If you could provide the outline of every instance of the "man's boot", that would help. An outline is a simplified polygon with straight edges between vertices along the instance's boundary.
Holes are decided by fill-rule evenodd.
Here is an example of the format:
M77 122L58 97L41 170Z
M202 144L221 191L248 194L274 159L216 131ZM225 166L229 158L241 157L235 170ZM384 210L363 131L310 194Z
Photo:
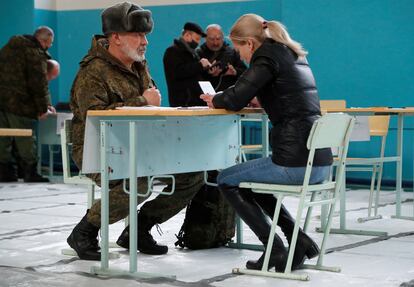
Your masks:
M168 253L168 247L164 245L159 245L153 238L150 232L151 228L157 223L151 221L150 219L145 216L142 216L141 213L138 213L138 226L137 235L138 239L137 244L137 248L141 253L153 255L160 255ZM120 246L124 248L129 249L129 224L123 231L119 237L116 243Z
M15 182L18 180L16 175L15 173L15 169L12 163L0 163L0 182Z
M36 170L36 164L29 164L23 168L23 178L24 182L39 182L37 183L44 182L49 182L49 179L38 174Z
M87 213L82 219L75 227L72 232L67 239L69 246L75 250L78 255L80 259L87 260L94 260L98 261L101 259L101 255L99 251L100 248L98 244L98 236L99 228L92 224L87 221Z
M267 246L268 240L271 227L265 215L262 210L255 201L252 201L247 197L242 196L239 191L239 188L235 187L228 187L218 186L227 200L233 206L240 217L250 228L256 235L263 244L266 250ZM268 267L268 269L275 267L276 271L283 272L285 268L287 260L287 251L282 241L277 234L275 234L270 257ZM246 268L259 270L262 268L265 254L265 251L257 261L249 260L246 264Z
M299 269L305 260L305 256L309 259L313 258L319 255L320 250L317 244L300 228L299 229L296 246L292 266L292 270ZM283 233L284 233L290 246L292 237L295 221L283 204L282 204L279 216L278 223ZM265 195L255 193L253 196L256 201L268 215L272 218L274 214L275 209L277 200L273 197L269 197Z

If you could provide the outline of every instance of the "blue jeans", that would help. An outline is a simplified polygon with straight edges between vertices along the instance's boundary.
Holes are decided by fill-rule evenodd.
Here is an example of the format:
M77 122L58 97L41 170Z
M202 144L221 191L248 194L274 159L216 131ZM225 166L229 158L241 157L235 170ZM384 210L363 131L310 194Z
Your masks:
M217 182L219 186L234 187L238 187L240 182L251 182L275 184L286 184L297 185L303 183L306 167L287 167L278 165L272 162L271 157L266 158L261 158L241 163L223 170L218 174ZM310 184L313 184L322 182L328 178L330 170L330 166L313 166L310 179Z

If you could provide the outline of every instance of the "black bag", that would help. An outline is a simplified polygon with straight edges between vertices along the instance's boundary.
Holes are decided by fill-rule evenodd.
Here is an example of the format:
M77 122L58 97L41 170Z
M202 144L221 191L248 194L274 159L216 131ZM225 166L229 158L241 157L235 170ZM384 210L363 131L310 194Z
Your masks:
M221 193L216 187L204 185L187 206L184 222L179 232L176 236L178 240L174 246L187 247L190 249L200 249L213 248L223 246L229 242L235 234L235 211L226 200Z

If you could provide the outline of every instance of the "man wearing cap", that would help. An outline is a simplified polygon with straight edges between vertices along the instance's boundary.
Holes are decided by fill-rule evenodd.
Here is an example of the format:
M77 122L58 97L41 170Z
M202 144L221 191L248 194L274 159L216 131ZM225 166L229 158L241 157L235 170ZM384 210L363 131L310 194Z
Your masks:
M216 24L209 24L206 29L206 41L196 51L200 58L206 58L212 63L219 63L214 69L204 73L204 79L211 82L216 91L222 91L231 86L234 85L238 78L247 68L245 64L241 61L240 56L229 44L224 41L224 34L220 25Z
M209 70L211 64L207 59L199 57L195 51L202 37L206 36L201 27L197 23L188 22L184 25L181 37L174 40L173 45L167 48L163 58L164 70L168 88L168 94L170 106L205 106L205 103L198 97L203 93L197 82L203 79L203 72Z
M124 2L105 9L102 13L102 27L104 36L93 36L91 49L80 63L80 68L72 86L70 104L71 109L74 115L72 122L73 146L73 158L77 166L81 169L86 116L88 110L104 110L124 106L160 105L160 94L149 73L145 59L145 53L148 43L146 35L152 31L153 23L151 12L129 2ZM174 195L168 196L161 195L143 205L138 215L138 250L143 253L152 254L165 254L168 250L167 246L159 245L153 238L150 231L153 226L167 220L184 208L203 184L203 177L201 172L175 175L176 182ZM98 200L90 209L82 219L75 227L67 240L68 244L75 250L81 259L90 260L100 260L100 255L97 237L101 222L100 202ZM122 180L111 180L109 184L109 223L111 224L125 218L129 212L129 195L124 192ZM117 240L118 245L125 248L129 248L129 225ZM138 192L147 192L147 178L138 178ZM96 183L100 184L100 174L89 175ZM138 197L139 204L143 201L142 197ZM169 184L166 189L172 189Z

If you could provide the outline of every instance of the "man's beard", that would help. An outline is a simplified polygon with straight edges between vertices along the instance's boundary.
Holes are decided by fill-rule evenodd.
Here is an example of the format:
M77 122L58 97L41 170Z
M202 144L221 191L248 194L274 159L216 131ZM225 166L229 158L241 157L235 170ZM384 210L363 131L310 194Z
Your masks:
M122 46L121 45L121 49L125 55L129 56L128 57L136 62L141 62L145 60L145 52L146 48L144 47L143 47L136 49L132 49L127 42L124 42ZM140 54L141 52L142 54L142 55Z

